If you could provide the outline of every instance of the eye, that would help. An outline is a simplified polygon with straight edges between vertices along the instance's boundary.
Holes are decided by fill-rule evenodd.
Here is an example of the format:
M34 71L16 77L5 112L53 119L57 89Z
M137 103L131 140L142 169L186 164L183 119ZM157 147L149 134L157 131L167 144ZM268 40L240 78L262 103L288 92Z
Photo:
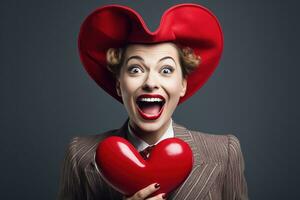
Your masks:
M132 74L142 73L143 72L142 68L138 65L133 65L129 67L128 70L129 73Z
M173 73L174 69L172 66L163 66L161 70L161 73L165 74L169 74Z

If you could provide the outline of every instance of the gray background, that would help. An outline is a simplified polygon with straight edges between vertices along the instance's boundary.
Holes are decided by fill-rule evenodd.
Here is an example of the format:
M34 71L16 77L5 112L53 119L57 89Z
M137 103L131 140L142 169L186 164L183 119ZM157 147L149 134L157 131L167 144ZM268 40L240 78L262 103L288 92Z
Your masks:
M37 199L50 200L55 199L58 187L59 173L67 143L74 136L100 133L106 130L120 127L127 117L123 107L100 89L86 74L79 60L77 49L77 37L80 25L84 18L96 7L113 2L105 1L21 1L9 0L0 2L0 22L1 62L0 84L1 90L0 133L1 149L0 166L1 176L0 199ZM189 1L204 5L214 12L222 24L225 42L224 54L218 68L204 87L190 100L178 108L174 116L175 121L189 128L217 134L233 133L240 139L246 165L246 176L251 199L299 199L299 133L298 129L299 119L299 54L299 5L294 1L267 1ZM157 28L163 11L172 5L185 1L113 1L134 8L141 14L152 31Z

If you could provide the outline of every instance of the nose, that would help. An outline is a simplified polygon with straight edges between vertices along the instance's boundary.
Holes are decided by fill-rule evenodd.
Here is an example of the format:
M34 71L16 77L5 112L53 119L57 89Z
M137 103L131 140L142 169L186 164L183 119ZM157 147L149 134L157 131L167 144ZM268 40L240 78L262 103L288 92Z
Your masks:
M153 73L149 72L142 87L143 90L151 92L152 91L159 88L157 79Z

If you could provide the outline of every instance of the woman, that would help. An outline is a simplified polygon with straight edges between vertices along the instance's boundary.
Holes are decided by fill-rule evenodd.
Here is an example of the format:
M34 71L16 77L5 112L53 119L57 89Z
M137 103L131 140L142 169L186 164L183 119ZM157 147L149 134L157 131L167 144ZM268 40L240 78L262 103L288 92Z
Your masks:
M81 59L88 73L105 91L124 104L129 118L121 128L94 136L76 137L70 143L65 159L62 175L59 199L126 199L130 200L141 199L178 199L182 200L191 199L247 199L247 188L244 176L244 163L238 139L232 135L213 135L189 130L173 122L171 117L178 104L190 97L205 83L216 67L222 52L223 42L222 33L218 22L211 12L201 6L193 4L183 4L172 7L164 13L159 28L154 32L149 31L139 14L127 7L115 5L107 6L98 9L87 17L81 28L79 39L79 47ZM99 142L105 138L114 135L126 138L140 151L159 142L164 139L174 137L180 138L189 144L193 152L194 160L193 168L189 176L183 184L170 194L159 194L150 198L146 198L159 189L159 183L154 183L139 191L130 197L125 197L106 184L99 174L95 161L95 150Z

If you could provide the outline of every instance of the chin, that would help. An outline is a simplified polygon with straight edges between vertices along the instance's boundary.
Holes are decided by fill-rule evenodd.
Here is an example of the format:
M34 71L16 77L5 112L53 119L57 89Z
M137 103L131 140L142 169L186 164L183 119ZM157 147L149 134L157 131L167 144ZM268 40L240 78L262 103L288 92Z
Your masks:
M135 125L139 126L137 127L140 129L145 132L156 132L160 130L163 126L166 123L164 123L160 121L156 122L155 121L143 122L141 121Z
M131 116L130 120L132 124L133 128L137 129L137 131L145 132L146 133L159 132L166 128L166 126L168 126L171 119L171 117L165 116L163 115L159 118L155 120L146 120L141 117L138 112ZM164 114L166 114L165 112Z

